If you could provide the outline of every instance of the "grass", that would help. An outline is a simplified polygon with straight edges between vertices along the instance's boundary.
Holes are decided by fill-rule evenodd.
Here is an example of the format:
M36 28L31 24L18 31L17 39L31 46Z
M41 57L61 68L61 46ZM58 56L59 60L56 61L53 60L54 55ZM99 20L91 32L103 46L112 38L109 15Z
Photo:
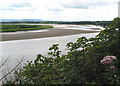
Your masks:
M1 28L2 26L2 29L0 29L0 32L11 32L22 31L35 30L45 29L48 28L52 28L54 26L46 25L0 25Z

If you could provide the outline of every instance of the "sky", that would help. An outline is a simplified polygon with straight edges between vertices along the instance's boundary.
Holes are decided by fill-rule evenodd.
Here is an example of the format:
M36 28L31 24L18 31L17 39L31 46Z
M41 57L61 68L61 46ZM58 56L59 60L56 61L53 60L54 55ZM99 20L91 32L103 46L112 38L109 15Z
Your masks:
M108 20L112 20L116 17L118 17L118 1L120 1L120 0L0 0L0 19L40 19L44 20L59 21L97 21Z

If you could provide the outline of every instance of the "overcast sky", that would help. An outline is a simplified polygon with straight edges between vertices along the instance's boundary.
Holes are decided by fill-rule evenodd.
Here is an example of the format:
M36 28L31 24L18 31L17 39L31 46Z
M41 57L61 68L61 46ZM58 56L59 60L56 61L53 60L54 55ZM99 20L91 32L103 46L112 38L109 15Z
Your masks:
M116 17L118 16L118 1L120 1L120 0L1 0L0 5L0 17L3 19L38 19L47 20L64 21L88 21L105 20L112 20Z

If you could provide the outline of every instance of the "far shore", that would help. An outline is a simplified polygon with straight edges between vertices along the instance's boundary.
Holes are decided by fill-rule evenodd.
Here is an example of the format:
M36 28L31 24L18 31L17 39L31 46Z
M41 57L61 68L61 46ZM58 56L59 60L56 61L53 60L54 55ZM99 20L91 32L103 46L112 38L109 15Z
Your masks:
M89 28L93 30L92 31L86 30L77 30L73 29L75 30L71 29L65 29L71 27L76 27L73 25L54 25L53 24L54 28L49 28L44 30L48 30L44 32L45 31L41 32L37 31L39 32L35 31L37 32L29 32L29 31L24 33L16 34L4 34L4 33L0 35L1 37L2 35L2 40L0 40L1 41L6 41L17 40L28 39L43 38L49 37L64 36L69 35L80 34L93 33L100 32L96 30L101 30L98 28ZM12 32L15 33L19 33L17 32Z

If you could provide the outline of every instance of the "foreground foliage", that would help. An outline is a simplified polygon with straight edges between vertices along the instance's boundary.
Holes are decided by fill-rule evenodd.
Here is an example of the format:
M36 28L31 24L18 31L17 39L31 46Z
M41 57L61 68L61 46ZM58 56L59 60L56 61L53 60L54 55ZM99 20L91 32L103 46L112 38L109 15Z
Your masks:
M120 84L120 18L115 18L112 23L109 27L102 31L94 38L92 38L88 39L84 37L78 38L78 39L75 43L71 42L69 42L66 46L69 51L67 54L68 55L61 55L58 45L59 44L54 44L53 46L49 48L50 52L49 52L47 57L40 54L39 54L34 62L31 61L26 64L23 68L21 72L17 71L15 73L16 79L15 77L14 81L9 81L6 83L11 84L9 83L16 84L37 84L35 85L44 84L101 84L99 85L106 84ZM100 61L106 60L106 58L110 58L111 54L113 59L114 57L114 62L111 61L111 62L114 67L112 66L109 68L107 68L111 65L107 64L104 64ZM103 58L104 56L104 60Z

